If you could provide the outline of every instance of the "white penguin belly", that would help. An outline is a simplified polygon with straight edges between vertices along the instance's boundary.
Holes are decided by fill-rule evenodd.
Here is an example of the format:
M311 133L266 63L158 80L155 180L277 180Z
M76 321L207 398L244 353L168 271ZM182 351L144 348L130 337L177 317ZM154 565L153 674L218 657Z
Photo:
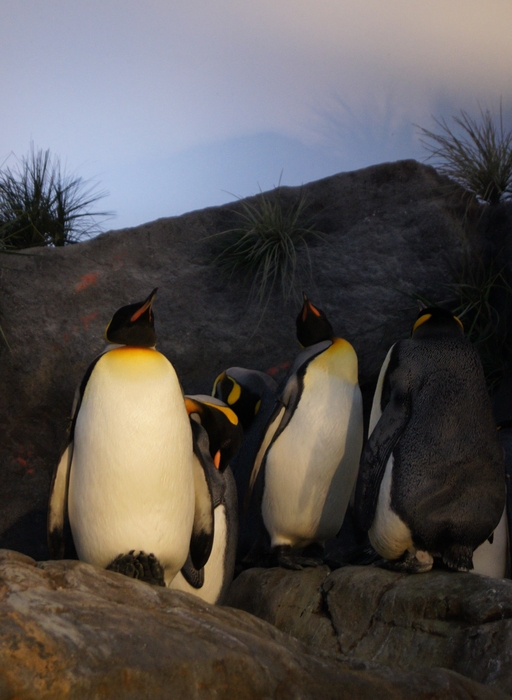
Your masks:
M391 455L385 468L385 472L381 482L375 516L368 534L371 544L378 554L387 559L397 559L407 550L414 550L410 529L391 508L391 489L393 466L393 456Z
M126 553L133 549L155 554L164 568L166 584L170 581L185 562L189 548L194 512L194 494L192 470L192 442L190 426L181 391L174 369L164 356L154 350L128 347L109 351L102 356L95 366L86 388L76 423L69 489L69 516L78 558L105 568L117 555Z
M206 602L214 604L218 601L223 585L225 573L225 555L228 535L227 528L225 507L221 503L214 511L214 539L211 554L204 568L204 583L202 587L198 589L194 588L186 581L181 572L177 573L170 586L173 589L184 591L196 595Z
M314 541L322 541L336 535L341 526L357 475L362 442L362 401L358 385L320 369L315 369L314 364L307 370L303 392L291 420L268 451L265 469L265 486L262 507L263 519L272 541L272 546L285 545L300 547Z

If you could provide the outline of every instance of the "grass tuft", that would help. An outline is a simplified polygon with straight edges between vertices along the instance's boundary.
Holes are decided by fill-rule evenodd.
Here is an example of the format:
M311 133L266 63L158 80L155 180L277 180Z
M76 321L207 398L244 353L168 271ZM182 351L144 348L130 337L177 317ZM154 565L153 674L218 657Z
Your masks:
M302 192L295 202L287 206L282 203L281 190L277 187L272 195L261 194L254 202L242 201L242 211L233 212L239 217L239 225L211 236L219 239L220 251L214 261L229 275L240 274L250 281L250 298L266 306L274 289L280 289L285 302L295 297L300 298L299 291L296 285L298 274L302 267L299 261L298 250L301 246L307 251L307 238L311 236L323 237L306 216L307 198ZM311 264L307 254L306 272L311 276Z
M102 231L97 217L105 218L111 216L111 212L99 212L91 210L92 205L105 196L106 192L96 192L96 185L91 185L81 178L68 175L62 171L58 158L52 158L49 150L35 150L32 143L29 154L21 158L13 169L7 167L0 171L0 248L6 250L15 250L39 246L61 246L77 242Z
M429 157L439 172L446 175L463 187L479 200L493 205L512 197L512 130L506 131L503 124L502 106L500 101L498 125L489 110L480 109L480 120L475 119L462 109L460 115L452 117L457 128L451 129L444 119L433 119L440 129L440 133L436 133L419 126L422 134L421 143L431 153Z

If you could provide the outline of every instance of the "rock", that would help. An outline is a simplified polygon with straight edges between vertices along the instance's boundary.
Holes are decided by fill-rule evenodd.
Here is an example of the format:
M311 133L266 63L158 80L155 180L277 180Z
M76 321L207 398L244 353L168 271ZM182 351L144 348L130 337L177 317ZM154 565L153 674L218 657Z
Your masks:
M76 385L94 356L104 347L103 332L115 309L146 297L153 287L160 287L155 306L158 347L174 363L186 393L208 393L217 374L229 366L240 365L262 370L280 367L293 360L299 350L295 335L295 318L300 302L286 306L276 293L263 317L260 309L247 303L248 285L235 277L227 280L213 262L216 251L214 234L236 226L242 201L105 234L90 241L62 248L30 250L1 258L2 294L0 324L10 347L0 340L0 423L2 438L0 446L0 546L15 548L39 559L48 557L45 541L46 506L51 476L61 450ZM448 181L431 168L412 161L402 161L326 178L303 187L315 225L325 236L311 239L309 250L313 279L301 279L314 302L325 310L336 332L353 342L360 358L360 378L367 414L376 376L390 344L407 335L417 310L411 294L416 291L435 301L447 297L447 287L465 249L478 245L477 227L481 214L479 207L468 211L463 228L464 206L457 199L444 197ZM296 201L301 188L280 188L283 206ZM307 259L304 249L298 256L304 265Z
M425 700L504 700L505 694L474 682L454 672L434 668L421 672L395 671L380 665L314 650L243 611L211 606L188 594L152 586L76 561L44 562L37 564L27 556L0 550L0 700L11 698L46 700L70 698L152 698L238 700L261 699L300 700L360 700L421 698Z
M476 575L438 571L417 575L401 574L373 567L348 567L330 573L324 566L313 575L310 571L292 572L279 569L252 569L242 573L233 583L227 599L228 604L255 614L306 643L331 651L335 648L335 639L340 652L347 657L374 661L403 670L417 670L440 666L453 670L482 683L512 694L512 582ZM327 620L332 625L331 633L326 624Z

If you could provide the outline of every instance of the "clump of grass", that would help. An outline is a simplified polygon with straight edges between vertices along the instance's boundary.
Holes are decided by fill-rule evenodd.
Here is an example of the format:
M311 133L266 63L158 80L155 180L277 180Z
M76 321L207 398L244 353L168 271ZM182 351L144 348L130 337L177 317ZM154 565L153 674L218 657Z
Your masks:
M452 129L444 119L434 121L440 129L439 134L419 126L422 133L421 142L428 151L435 167L467 190L480 201L495 205L501 201L512 197L512 130L506 131L503 124L502 106L500 101L499 119L497 125L491 111L480 108L480 120L475 119L462 109L460 115L452 117L456 127Z
M97 218L111 217L111 212L92 211L91 206L107 194L96 190L96 185L91 185L81 178L68 175L62 171L58 158L53 158L48 150L35 150L32 143L28 156L22 157L14 168L7 167L0 171L0 247L7 251L38 246L62 246L79 241L102 231Z
M267 304L273 290L279 287L285 302L295 297L300 298L296 286L296 280L301 266L298 253L300 246L305 249L307 258L306 271L311 277L311 265L308 252L307 239L311 236L323 237L322 233L316 230L310 219L306 217L307 198L302 192L294 204L284 205L281 198L281 190L277 187L272 195L262 194L252 202L243 201L241 211L234 212L239 219L239 225L214 235L219 240L220 250L215 260L230 276L239 273L251 282L250 291L250 298L255 299L258 304Z

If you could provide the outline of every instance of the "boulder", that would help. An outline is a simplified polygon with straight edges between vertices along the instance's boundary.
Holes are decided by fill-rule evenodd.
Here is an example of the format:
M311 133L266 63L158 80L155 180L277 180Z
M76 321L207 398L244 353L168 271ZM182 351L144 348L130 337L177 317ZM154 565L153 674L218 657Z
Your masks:
M286 304L276 291L265 312L248 299L248 282L235 276L227 278L213 261L218 251L218 234L239 224L243 201L104 234L84 243L53 249L30 249L19 254L4 255L1 261L2 299L0 305L0 325L7 342L0 339L0 423L2 438L0 446L0 546L17 549L40 560L48 556L45 541L46 507L52 473L62 448L74 391L90 362L104 345L103 332L115 309L145 298L153 287L160 287L155 307L158 348L172 361L187 393L208 393L217 374L234 364L274 372L293 360L298 351L294 320L301 302ZM307 271L309 259L312 269L297 282L328 315L335 332L353 342L360 359L360 380L368 415L374 383L389 345L408 334L416 312L415 291L434 301L446 298L454 269L459 268L464 251L478 246L479 206L465 211L460 195L447 197L448 181L431 168L409 160L337 175L297 188L279 188L283 207L296 202L302 190L308 203L305 214L324 235L310 237L309 252L299 250L299 261Z
M47 700L110 698L230 699L324 700L403 700L411 698L426 700L504 700L506 696L499 690L488 688L451 671L436 668L420 671L395 671L378 664L353 659L307 646L265 622L239 610L211 606L188 594L152 586L75 561L39 562L15 552L0 549L0 699Z
M330 652L338 650L344 657L378 662L401 670L418 671L440 666L453 670L479 682L512 694L512 581L488 578L480 575L455 573L435 570L425 574L414 575L402 574L370 566L364 567L347 566L331 573L327 567L299 572L280 569L248 569L233 582L226 603L254 614L306 643Z

